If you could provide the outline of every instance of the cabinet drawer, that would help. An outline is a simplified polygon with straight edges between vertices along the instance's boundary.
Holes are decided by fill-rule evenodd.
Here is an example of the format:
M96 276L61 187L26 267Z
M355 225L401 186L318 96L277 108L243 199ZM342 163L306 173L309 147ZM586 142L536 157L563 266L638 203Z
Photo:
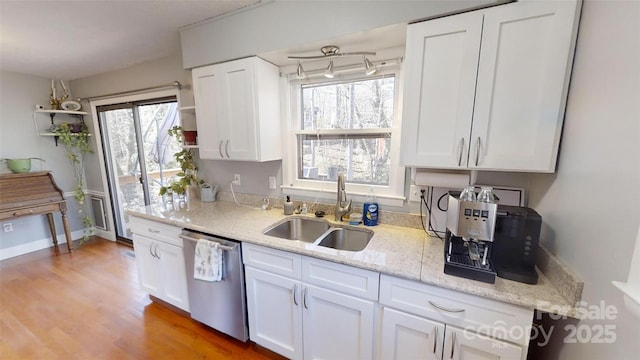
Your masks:
M481 297L403 279L382 275L380 281L380 304L405 311L434 320L457 326L464 329L524 345L528 345L533 317L533 310Z
M242 242L242 247L243 263L247 265L273 273L299 280L301 277L301 256L296 254Z
M177 227L153 221L132 216L129 216L129 224L133 233L145 236L155 240L162 241L182 248L183 244L182 240L179 236L181 233L182 229Z
M302 266L302 278L303 282L319 286L346 294L354 295L361 298L378 301L379 277L379 273L349 266L307 257L303 257Z

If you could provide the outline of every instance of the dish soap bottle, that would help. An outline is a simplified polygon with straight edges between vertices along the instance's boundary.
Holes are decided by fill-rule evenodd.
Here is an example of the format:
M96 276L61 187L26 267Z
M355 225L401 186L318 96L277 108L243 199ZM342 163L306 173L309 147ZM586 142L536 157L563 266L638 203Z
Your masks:
M374 226L378 224L378 204L374 192L373 187L370 187L367 198L363 206L363 224L367 226Z
M293 203L290 199L290 195L286 197L286 201L284 204L284 215L292 215L293 213Z

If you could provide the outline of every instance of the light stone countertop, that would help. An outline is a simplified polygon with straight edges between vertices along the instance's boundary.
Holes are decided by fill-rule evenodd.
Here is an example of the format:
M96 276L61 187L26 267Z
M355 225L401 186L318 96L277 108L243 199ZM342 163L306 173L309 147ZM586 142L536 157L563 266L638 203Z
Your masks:
M444 274L443 242L439 239L426 235L422 229L418 229L382 224L367 229L373 230L375 234L366 248L359 252L344 251L263 235L263 230L286 217L280 209L264 210L241 206L228 202L203 203L192 199L189 210L167 211L161 206L150 206L126 209L128 214L142 218L236 240L265 246L366 269L484 297L528 308L574 317L578 314L576 308L567 302L545 276L538 269L539 280L537 285L529 285L496 277L495 285ZM330 223L336 223L330 215L324 218Z

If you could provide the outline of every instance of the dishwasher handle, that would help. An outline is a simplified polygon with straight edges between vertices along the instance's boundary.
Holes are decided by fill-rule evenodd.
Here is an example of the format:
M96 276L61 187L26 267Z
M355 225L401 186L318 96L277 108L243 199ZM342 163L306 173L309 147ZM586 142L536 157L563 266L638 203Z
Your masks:
M225 251L234 251L238 247L238 243L232 246L224 245L212 239L206 238L204 238L205 240L215 242L218 244L218 248ZM199 239L187 236L183 234L179 235L179 237L183 239L197 242Z

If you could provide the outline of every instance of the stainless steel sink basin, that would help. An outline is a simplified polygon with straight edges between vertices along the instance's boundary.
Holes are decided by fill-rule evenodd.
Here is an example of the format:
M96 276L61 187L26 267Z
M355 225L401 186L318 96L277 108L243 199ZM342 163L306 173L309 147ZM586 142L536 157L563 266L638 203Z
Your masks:
M373 232L371 230L351 228L333 228L331 231L324 235L317 245L325 247L329 247L337 250L358 251L364 250L373 236Z
M277 223L263 231L263 234L289 240L296 240L304 242L312 243L315 241L330 228L329 224L323 220L318 220L311 218L290 218Z

